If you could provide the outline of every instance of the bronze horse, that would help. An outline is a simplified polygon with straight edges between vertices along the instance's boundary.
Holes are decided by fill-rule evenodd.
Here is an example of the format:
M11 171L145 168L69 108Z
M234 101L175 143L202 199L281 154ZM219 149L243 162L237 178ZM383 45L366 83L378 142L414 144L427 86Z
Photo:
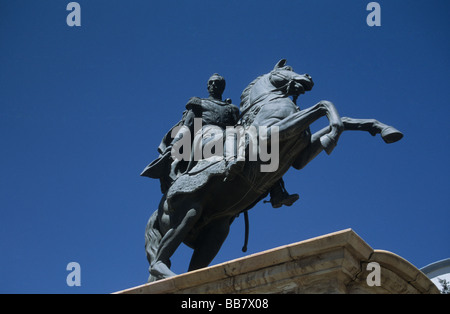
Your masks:
M269 189L276 182L292 167L302 169L323 150L329 155L337 143L340 135L345 130L360 130L369 132L373 135L380 134L386 143L392 143L402 139L403 133L374 119L356 119L340 117L334 105L328 101L322 101L309 108L300 110L296 104L297 97L313 88L312 78L307 74L299 75L282 59L272 71L255 79L242 93L240 106L241 112L240 124L245 128L256 127L267 127L267 144L272 134L278 133L279 165L275 171L263 172L260 166L265 163L260 160L252 161L246 160L241 171L231 179L226 179L225 161L217 161L205 168L200 161L197 167L179 177L162 197L157 210L153 213L148 222L145 237L145 244L150 273L149 282L176 275L170 270L170 258L179 246L183 242L194 250L189 267L189 271L208 266L217 254L228 234L230 226L236 216L245 210L249 210L267 195ZM330 125L312 135L309 126L324 115L328 118Z

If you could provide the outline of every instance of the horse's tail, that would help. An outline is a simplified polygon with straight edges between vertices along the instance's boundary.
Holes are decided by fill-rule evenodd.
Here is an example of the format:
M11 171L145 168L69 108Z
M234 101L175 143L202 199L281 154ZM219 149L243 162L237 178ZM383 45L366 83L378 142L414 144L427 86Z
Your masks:
M162 234L159 230L158 217L158 211L156 210L151 216L148 221L145 232L145 248L147 257L150 267L155 259L158 248L162 238Z

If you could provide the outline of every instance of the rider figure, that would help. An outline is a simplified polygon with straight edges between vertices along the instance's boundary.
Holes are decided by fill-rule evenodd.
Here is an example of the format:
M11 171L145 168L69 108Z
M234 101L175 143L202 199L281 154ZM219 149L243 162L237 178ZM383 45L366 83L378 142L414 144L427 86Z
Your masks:
M222 95L225 89L226 82L223 77L216 73L208 79L207 86L209 97L205 98L192 97L188 102L181 121L174 126L164 137L158 148L160 156L145 168L141 175L160 179L161 185L161 190L164 194L175 180L182 174L192 168L192 163L188 160L175 160L171 155L171 150L175 143L185 136L190 136L190 142L194 142L194 118L201 118L203 128L210 126L217 126L224 130L228 126L235 126L239 118L239 111L238 107L232 104L230 99L222 100ZM271 203L274 208L278 208L283 205L290 206L300 197L296 194L290 195L285 189L283 180L281 179L270 189ZM233 154L226 154L226 156L232 156L232 158L226 157L228 174L232 177L242 170L243 166L243 162ZM172 130L177 127L180 129L172 139ZM233 148L227 146L228 141L225 141L224 152Z

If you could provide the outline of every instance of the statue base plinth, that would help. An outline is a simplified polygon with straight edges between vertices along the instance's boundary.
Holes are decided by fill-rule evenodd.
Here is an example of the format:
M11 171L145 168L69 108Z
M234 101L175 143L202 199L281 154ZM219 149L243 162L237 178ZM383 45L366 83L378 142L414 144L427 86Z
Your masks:
M430 293L439 293L438 289L423 273L410 263L397 255L387 251L373 249L352 230L348 229L254 254L234 260L121 291L116 294L252 294L315 293L326 294L330 293L349 294L353 293L382 294L391 293L398 294L411 293L415 294Z

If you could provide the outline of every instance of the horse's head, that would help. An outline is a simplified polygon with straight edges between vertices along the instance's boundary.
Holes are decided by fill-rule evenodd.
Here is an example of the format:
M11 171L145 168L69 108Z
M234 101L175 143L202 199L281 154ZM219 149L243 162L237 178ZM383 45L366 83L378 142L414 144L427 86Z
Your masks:
M250 108L264 100L271 95L293 96L294 103L299 95L311 90L314 84L311 77L307 74L302 75L295 73L291 67L286 65L286 60L283 59L279 61L271 72L260 76L251 82L244 90L241 95L241 100L240 107L242 114L243 120L248 121L245 123L251 123L253 118L248 118L249 114L254 114L249 112Z
M310 75L306 74L301 75L294 72L292 67L286 65L286 60L282 59L276 64L274 68L269 74L269 80L273 86L290 96L297 96L311 90L314 84L312 79Z

